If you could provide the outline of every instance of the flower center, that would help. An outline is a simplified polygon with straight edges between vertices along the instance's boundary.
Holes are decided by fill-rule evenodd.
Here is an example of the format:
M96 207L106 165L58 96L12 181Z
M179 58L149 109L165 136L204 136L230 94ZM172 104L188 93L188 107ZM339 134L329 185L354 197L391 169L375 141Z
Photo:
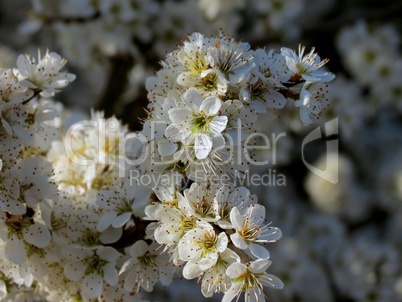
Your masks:
M126 198L122 198L120 203L116 205L116 209L115 210L118 215L121 215L128 212L131 212L132 210L131 208L133 203L135 199L136 198L129 200Z
M194 58L191 57L187 54L185 55L188 60L189 60L187 65L186 63L185 66L188 70L190 70L192 75L195 75L200 73L208 68L208 65L205 59L201 58L199 52L196 52Z
M201 202L197 202L193 204L195 209L195 212L202 217L213 217L215 216L213 212L213 202L208 202L205 197L204 197Z
M138 258L139 263L140 261L141 266L145 268L152 267L156 266L154 259L156 258L156 255L153 255L148 252L150 251L147 251L143 256L139 257Z
M234 279L234 282L238 282L242 283L242 291L245 292L255 287L262 287L260 282L258 281L258 277L262 276L265 273L254 274L247 269L246 270L243 274L239 276Z
M190 230L194 228L195 228L196 224L196 218L192 216L190 217L183 217L181 223L181 228L183 231L183 235L182 233L183 237L185 233Z
M250 226L247 220L244 220L242 224L242 229L237 231L238 233L247 243L255 241L260 233L262 232L261 227L257 226Z
M21 216L22 215L10 215L12 216L5 221L7 222L5 222L8 228L10 233L13 233L17 235L24 229L29 227L31 225L30 218Z
M213 120L214 116L207 116L205 112L203 111L196 115L195 114L193 115L192 124L193 125L192 129L191 129L194 134L202 133L206 134L210 134L210 122Z
M100 258L99 257L98 255L94 255L92 256L87 258L83 260L83 263L87 265L87 268L85 272L85 275L87 275L91 274L95 272L99 275L103 277L103 267L108 263L107 261Z
M217 81L218 83L218 77L216 73L210 73L201 78L201 83L196 84L195 86L198 87L202 88L206 91L216 91L218 87Z

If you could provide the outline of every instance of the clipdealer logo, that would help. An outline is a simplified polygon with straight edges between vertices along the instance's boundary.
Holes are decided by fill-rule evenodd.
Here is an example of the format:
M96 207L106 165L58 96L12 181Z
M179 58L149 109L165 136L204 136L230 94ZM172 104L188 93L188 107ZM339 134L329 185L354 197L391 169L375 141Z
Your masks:
M326 122L324 126L325 130L325 136L322 135L321 127L318 127L311 131L304 139L302 143L302 158L303 162L308 169L313 173L325 180L333 184L337 184L339 180L338 177L339 173L338 169L339 159L339 142L337 138L331 139L327 139L326 144L326 162L325 169L320 169L314 166L306 161L304 152L306 145L314 141L325 137L327 138L335 135L337 136L339 132L338 118L333 119L333 120ZM334 161L331 165L336 167L335 172L333 168L329 169L329 160Z

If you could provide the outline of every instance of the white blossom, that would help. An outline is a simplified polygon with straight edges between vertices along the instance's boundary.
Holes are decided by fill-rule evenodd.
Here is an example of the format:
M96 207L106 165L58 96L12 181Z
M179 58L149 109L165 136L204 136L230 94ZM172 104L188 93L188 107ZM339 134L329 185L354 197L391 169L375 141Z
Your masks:
M231 222L236 231L230 237L234 245L238 248L244 250L249 250L253 256L257 258L268 259L270 255L267 249L262 244L270 242L275 242L281 238L282 234L281 230L276 227L271 227L270 224L264 224L265 216L265 207L258 204L252 204L243 215L240 212L236 207L232 208L230 215Z
M266 273L267 268L271 265L271 261L262 259L257 260L246 264L236 262L232 263L227 269L226 274L234 281L223 297L222 302L231 302L237 295L237 297L243 292L245 293L244 297L246 302L256 301L265 302L265 295L263 291L264 286L278 289L282 289L284 286L281 280L275 276Z
M63 68L67 61L54 52L49 52L48 49L43 57L38 49L38 59L32 58L28 55L20 55L17 60L17 69L13 71L20 81L19 83L24 86L35 90L39 90L41 95L45 97L52 97L56 93L60 91L60 89L66 87L70 82L74 81L75 77L73 74L59 71Z

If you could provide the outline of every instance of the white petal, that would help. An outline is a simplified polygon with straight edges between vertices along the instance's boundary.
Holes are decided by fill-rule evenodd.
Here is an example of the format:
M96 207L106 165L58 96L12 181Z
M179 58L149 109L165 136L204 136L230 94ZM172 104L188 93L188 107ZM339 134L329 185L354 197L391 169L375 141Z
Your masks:
M158 206L154 205L149 205L145 207L145 211L146 217L143 219L150 220L157 220L155 216L155 212L158 208ZM155 190L155 192L159 199L158 192L157 194Z
M202 271L196 263L193 263L189 261L184 267L183 270L183 277L189 280L193 279L201 275Z
M190 109L194 111L199 112L199 108L200 108L204 100L200 93L198 92L194 89L188 89L183 95L183 99L186 104Z
M2 118L1 121L2 124L4 128L9 135L12 135L13 134L13 130L9 123L6 120Z
M168 126L165 131L165 135L167 139L173 142L177 142L185 138L183 131L180 130L176 125L172 124Z
M228 221L223 220L219 220L217 223L219 226L220 227L223 229L232 229L233 227L233 225Z
M220 257L229 264L233 263L234 262L240 262L240 258L238 254L230 249L228 247L224 252L220 253Z
M5 246L5 255L8 260L16 264L20 264L25 258L26 257L25 248L22 240L18 239L14 234L7 242Z
M41 122L39 123L50 120L58 116L58 112L55 109L51 108L46 108L46 109L39 111L35 116L35 122Z
M266 107L265 103L261 102L263 101L256 100L254 101L250 104L251 109L252 109L257 113L266 113Z
M156 188L155 187L154 191L159 200L166 202L172 201L174 197L175 188L173 186L171 187L165 187L161 186Z
M149 248L148 244L144 241L142 240L138 240L130 249L130 253L131 257L136 258L137 258L144 255L149 249Z
M248 248L248 245L240 235L237 232L232 234L231 233L230 237L232 241L232 242L237 248L242 249L244 250Z
M120 254L118 251L111 247L103 247L98 249L97 249L96 253L100 258L109 262L113 262L117 260L120 256Z
M204 271L214 266L216 263L218 259L218 254L216 253L212 253L208 255L200 260L198 263L199 268Z
M279 109L280 109L284 108L287 102L285 97L280 93L275 91L273 91L265 94L264 93L264 98L267 103L268 106L272 108Z
M51 238L51 235L49 231L45 226L38 223L36 223L31 225L28 229L24 230L24 239L29 243L37 247L42 248L46 247L50 242Z
M267 231L266 229L263 234L259 237L258 236L258 240L264 240L267 242L275 242L279 240L282 236L282 232L279 228L275 227L269 227Z
M256 274L265 272L269 267L271 265L272 261L265 259L259 259L255 261L254 261L250 264L249 269L251 272Z
M170 225L164 224L160 226L154 231L154 237L156 242L160 244L166 244L177 243L177 242L180 238L181 234L176 232L177 231L172 232L172 229Z
M300 107L299 111L299 115L301 120L304 125L308 125L312 124L312 121L306 108L304 107Z
M6 285L4 281L2 280L0 280L0 300L7 296L8 293Z
M201 248L194 245L193 242L186 242L183 240L184 236L180 241L178 247L179 254L181 259L185 261L199 259L202 251Z
M85 277L82 282L82 294L84 297L92 299L98 297L102 292L102 288L103 282L102 277L97 274L93 273Z
M100 232L102 232L108 228L112 223L114 219L117 215L117 213L113 211L111 211L103 215L102 215L98 222L97 226L97 230Z
M259 280L263 286L265 286L277 289L283 289L284 287L284 285L282 281L277 277L273 275L269 274L265 274L265 275L259 278Z
M310 74L312 75L302 74L302 76L306 81L311 82L328 82L332 81L335 77L336 76L332 73L328 72L315 71Z
M48 267L47 266L38 254L34 254L29 257L29 263L30 271L34 277L39 278L41 278L47 275L48 271Z
M134 288L136 287L136 283L132 281L139 279L138 278L137 273L137 271L133 269L133 270L130 271L126 277L124 283L124 289L129 292L133 292Z
M252 243L250 243L249 246L251 253L256 257L262 259L268 259L270 256L270 254L268 250L263 246L258 244Z
M80 278L84 276L87 267L81 262L79 261L77 262L73 262L67 263L64 267L64 274L68 279L72 281L76 281L80 279Z
M208 116L213 116L217 114L221 108L222 102L219 98L212 96L208 97L203 101L203 102L200 107L200 111L204 111L207 115Z
M119 228L123 226L128 222L132 215L132 212L127 212L120 215L113 220L112 226L115 228Z
M245 298L245 302L265 302L265 295L261 288L257 287L253 287L246 295Z
M180 124L188 120L192 117L192 112L190 109L186 108L173 108L168 111L169 117L172 122L172 123L179 124Z
M218 134L225 130L227 125L228 119L228 117L226 116L217 116L213 118L209 125L210 127L211 133L216 134Z
M108 263L103 267L104 277L105 281L109 284L113 286L114 286L117 284L118 280L118 273L116 269L114 264L110 263Z
M237 262L233 262L227 269L226 271L226 275L233 279L243 274L246 270L246 265L242 263Z
M200 134L196 136L195 141L195 147L194 145L195 153L197 159L204 159L207 157L211 150L213 145L213 141L212 140L208 135L204 134Z
M236 230L241 230L242 228L242 224L244 219L243 217L237 208L238 207L233 207L230 213L230 220L233 226Z
M221 253L222 252L227 248L228 242L228 238L225 232L221 232L218 236L218 241L217 239L216 247L217 251Z
M19 55L17 59L17 67L20 73L25 77L29 77L35 70L35 65L30 63L30 62L27 57L23 55Z
M242 283L238 282L234 282L224 295L221 301L224 302L229 302L233 300L240 292L241 291Z
M121 238L123 232L122 228L114 228L110 226L106 230L102 232L99 238L101 242L105 244L109 244L113 243L117 241Z
M132 258L124 262L119 271L119 275L120 275L127 271L127 270L131 268L138 263L138 260L136 258Z
M144 123L142 132L140 133L143 135L150 141L154 139L162 138L164 133L167 126L167 123L163 121L157 120L148 120Z
M260 204L255 204L249 208L248 210L249 224L258 223L260 226L262 221L264 221L265 217L266 210L264 206Z

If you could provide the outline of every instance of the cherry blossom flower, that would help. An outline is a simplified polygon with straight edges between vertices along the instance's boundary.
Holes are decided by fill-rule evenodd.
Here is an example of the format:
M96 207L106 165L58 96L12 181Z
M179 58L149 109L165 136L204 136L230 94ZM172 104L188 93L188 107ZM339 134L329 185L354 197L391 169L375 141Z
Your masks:
M102 292L103 282L105 281L111 285L116 285L118 281L118 273L116 267L116 262L121 254L111 247L104 247L102 246L95 249L77 249L71 248L63 250L63 254L70 260L64 266L64 274L69 280L76 281L80 280L82 277L82 295L87 298L97 298Z
M238 297L243 291L244 293L245 302L251 302L255 301L264 302L266 301L263 289L264 286L276 289L282 289L284 286L281 280L275 276L265 273L266 269L271 265L271 261L262 259L257 260L246 264L236 262L232 263L227 269L226 273L233 281L232 285L226 292L221 302L231 302L236 296Z
M196 90L190 89L183 96L183 100L187 107L185 108L174 108L169 110L169 116L172 124L167 127L165 131L165 136L170 140L174 142L180 141L184 143L194 143L195 156L199 159L205 159L211 151L213 144L212 137L221 135L221 132L225 130L228 120L227 116L219 116L219 111L222 105L222 102L219 98L211 96L204 99Z
M41 96L46 97L52 97L56 93L60 91L60 89L66 87L71 82L75 80L75 75L59 71L63 68L67 61L54 52L49 52L48 49L43 57L41 55L40 50L38 50L38 59L32 58L28 55L20 55L17 60L17 69L14 70L15 75L18 77L20 85L36 90L40 91Z
M293 73L289 79L294 82L298 82L301 78L308 82L312 83L319 82L328 82L334 79L335 77L334 73L320 71L318 70L328 62L328 59L321 60L317 53L314 52L316 48L312 48L310 52L306 55L304 55L305 47L300 45L299 46L299 50L297 55L295 51L288 48L283 47L281 50L282 54L285 58L287 66Z
M270 224L264 224L265 214L265 207L258 204L253 204L247 209L246 213L242 215L236 207L232 208L230 215L231 222L236 231L230 237L234 245L238 248L244 250L249 250L253 256L257 258L268 259L270 255L267 249L260 244L271 242L275 242L281 238L282 234L281 230L276 227L271 227Z
M219 258L219 254L226 250L228 242L228 236L223 232L218 234L213 230L212 226L205 228L196 228L187 232L181 239L178 246L180 258L185 261L189 261L192 263L196 263L201 270L205 270L214 266ZM185 278L188 274L192 275L191 271L193 268L187 263L183 272Z
M164 253L161 254L156 243L149 245L144 240L139 240L130 247L129 253L130 259L125 262L121 268L119 273L120 275L126 273L124 279L124 288L128 291L138 293L141 287L148 292L152 291L156 282L161 281L162 285L167 285L171 283L174 271L175 271L174 267L169 264L169 256Z

